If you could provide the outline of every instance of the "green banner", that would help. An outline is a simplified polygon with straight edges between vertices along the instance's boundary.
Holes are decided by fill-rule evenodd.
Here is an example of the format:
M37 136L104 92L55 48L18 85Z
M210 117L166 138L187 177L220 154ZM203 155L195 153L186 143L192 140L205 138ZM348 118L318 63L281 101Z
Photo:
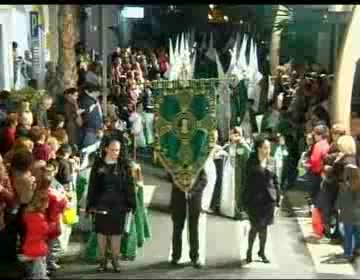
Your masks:
M217 128L216 121L216 97L215 90L218 80L216 79L197 79L199 80L175 81L159 81L153 82L155 105L155 151L158 158L167 171L171 174L176 185L182 190L186 192L192 188L193 179L197 177L204 165L216 141L214 132Z

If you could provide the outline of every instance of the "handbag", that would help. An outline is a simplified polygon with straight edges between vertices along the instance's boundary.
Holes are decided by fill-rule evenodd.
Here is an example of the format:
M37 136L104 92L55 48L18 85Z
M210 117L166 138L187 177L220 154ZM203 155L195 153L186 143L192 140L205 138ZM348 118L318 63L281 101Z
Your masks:
M63 223L67 225L72 225L78 223L78 216L75 208L66 208L63 213Z

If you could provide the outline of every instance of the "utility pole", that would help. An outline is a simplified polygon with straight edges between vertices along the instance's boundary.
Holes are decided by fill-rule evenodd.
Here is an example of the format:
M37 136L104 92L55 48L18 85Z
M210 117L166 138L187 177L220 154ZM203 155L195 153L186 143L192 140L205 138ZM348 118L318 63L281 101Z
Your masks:
M100 32L100 48L102 56L102 95L103 99L102 101L103 109L103 113L104 117L107 116L107 51L107 28L105 22L106 15L105 13L105 9L106 9L104 5L99 5L99 11L100 27L101 25Z

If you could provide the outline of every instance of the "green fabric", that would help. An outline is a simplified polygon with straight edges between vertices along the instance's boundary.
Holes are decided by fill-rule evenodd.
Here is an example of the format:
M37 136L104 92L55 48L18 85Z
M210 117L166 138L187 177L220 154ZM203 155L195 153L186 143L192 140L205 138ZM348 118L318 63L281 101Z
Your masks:
M170 131L160 137L160 146L163 151L163 153L165 157L173 161L178 161L178 153L180 149L181 144L180 140L177 136L173 131Z
M97 259L97 237L95 232L91 232L85 247L85 252L84 254L85 260L91 262L95 262Z
M279 126L277 128L272 121L271 116L272 112L270 111L266 111L263 117L263 119L261 123L261 131L263 132L271 130L272 132L276 132L277 131Z
M241 80L237 86L235 88L231 97L231 119L230 123L231 127L239 126L242 122L244 118L247 108L247 101L248 97L247 92L247 88L246 84L244 80Z
M141 248L144 244L145 240L149 239L151 235L149 220L147 210L144 205L144 194L143 187L138 185L137 188L136 203L137 201L137 208L133 217L130 228L130 232L128 234L124 234L121 239L120 252L122 256L127 257L136 257L137 248ZM91 232L90 237L86 245L85 252L85 259L91 262L96 261L97 253L97 240L95 232Z
M150 238L151 236L147 210L144 206L144 200L143 187L138 186L137 195L137 209L136 211L130 227L130 233L124 235L121 241L121 246L120 251L123 257L136 257L137 248L141 248L144 244L145 240Z
M81 176L80 175L77 179L76 186L77 198L81 199L83 195L85 190L87 187L88 183L87 179Z
M242 193L244 189L244 185L246 180L246 165L251 153L251 149L250 146L245 143L241 143L236 145L236 151L235 174L235 218L239 218L241 217L241 213L243 209L242 204Z
M194 135L191 140L191 147L193 151L193 161L191 162L202 162L206 160L208 149L208 136L206 132L202 130L198 129L194 134Z
M163 105L160 106L160 115L166 120L170 122L174 121L176 117L176 116L181 110L176 96L164 96L163 99Z
M196 95L194 96L193 97L190 106L190 110L192 114L196 117L197 120L201 120L206 116L208 112L207 108L209 105L207 100L205 96L201 95Z
M143 112L142 116L145 124L144 127L144 134L146 141L146 145L152 145L154 142L154 126L153 128L154 122L154 118L152 113L149 113Z

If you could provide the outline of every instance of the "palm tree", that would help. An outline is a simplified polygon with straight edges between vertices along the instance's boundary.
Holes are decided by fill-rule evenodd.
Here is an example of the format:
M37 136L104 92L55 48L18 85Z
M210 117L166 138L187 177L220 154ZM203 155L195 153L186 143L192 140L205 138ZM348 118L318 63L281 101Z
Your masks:
M76 57L75 54L75 45L79 39L80 29L79 15L80 13L80 5L59 5L58 16L59 44L59 48L58 65L57 74L60 82L58 92L59 93L63 92L67 88L72 87L76 87L77 81Z
M289 16L291 15L290 10L285 7L287 6L277 5L276 6L272 6L272 26L273 26L271 35L270 54L270 67L271 73L274 77L276 74L276 70L280 62L280 55L281 37L281 33L283 29L281 26L286 26L286 24L289 20Z
M271 71L274 76L275 70L279 62L279 54L280 46L283 47L288 56L293 58L301 63L309 59L314 59L316 54L317 33L325 26L326 22L321 12L309 8L305 6L278 5L273 7L272 18L272 38L270 55L271 67Z

